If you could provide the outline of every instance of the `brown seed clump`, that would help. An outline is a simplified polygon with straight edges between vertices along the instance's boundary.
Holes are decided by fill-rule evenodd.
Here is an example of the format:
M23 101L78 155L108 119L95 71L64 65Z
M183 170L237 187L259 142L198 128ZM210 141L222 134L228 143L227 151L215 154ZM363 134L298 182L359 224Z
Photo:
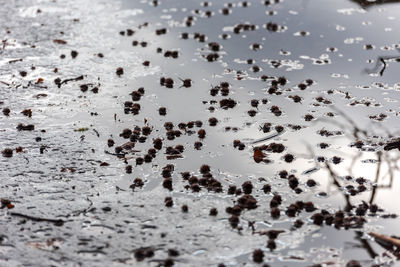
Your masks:
M16 128L19 131L31 131L35 129L33 128L35 128L33 124L29 124L27 125L20 123L19 123Z
M216 126L218 122L218 119L214 117L210 118L209 119L209 125L212 126Z
M9 148L5 148L2 152L3 157L7 157L9 158L13 156L13 150Z
M190 88L192 84L192 80L190 79L186 79L182 81L183 83L183 87L189 88L189 86Z
M7 106L5 109L4 107L2 111L5 116L9 116L10 112L10 110Z
M264 254L262 250L258 249L257 249L253 251L253 261L257 263L259 263L263 262Z
M215 208L211 208L209 214L211 216L217 216L218 214L218 210Z
M74 50L72 51L71 52L71 56L73 59L77 57L78 56L78 52Z
M158 111L159 111L159 115L161 116L165 116L167 113L166 108L164 107L160 107Z
M116 74L119 76L123 75L124 73L124 71L122 67L118 67L116 70Z
M182 212L187 213L189 209L187 205L185 203L183 206L182 204L181 210L182 208Z
M252 193L253 185L250 181L247 181L243 183L242 186L243 192L246 194L250 194Z
M32 117L32 110L30 109L25 109L20 113L23 114L24 116L31 117Z
M220 100L220 107L224 109L234 108L236 105L237 104L236 101L230 98L226 99L224 99Z
M272 218L277 219L280 217L280 211L278 207L272 207L270 213Z
M275 116L281 116L282 114L282 112L278 106L272 106L270 110Z
M164 201L166 207L172 207L173 205L173 201L171 197L166 197Z
M156 31L156 35L160 35L165 34L167 33L167 29L166 28L162 28L160 29L156 29L155 33Z

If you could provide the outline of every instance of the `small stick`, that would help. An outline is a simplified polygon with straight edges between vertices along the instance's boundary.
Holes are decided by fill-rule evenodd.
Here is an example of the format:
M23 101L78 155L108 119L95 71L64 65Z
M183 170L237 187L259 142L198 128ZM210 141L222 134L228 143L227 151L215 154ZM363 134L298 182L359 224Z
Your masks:
M23 61L22 57L21 59L17 59L11 60L8 62L10 64L21 61Z
M378 240L382 241L387 242L398 248L400 248L400 239L396 238L395 238L381 234L380 234L373 232L369 232L368 234L373 237L377 240Z
M284 132L283 130L282 132L276 133L269 135L266 137L261 138L254 141L249 144L255 144L266 141L279 136L283 134Z
M0 81L0 83L5 84L5 85L10 86L10 84L3 81Z
M64 223L64 221L60 219L52 219L37 217L16 212L10 212L10 215L13 216L20 217L34 221L41 222L45 221L46 222L54 223L57 226L62 226Z

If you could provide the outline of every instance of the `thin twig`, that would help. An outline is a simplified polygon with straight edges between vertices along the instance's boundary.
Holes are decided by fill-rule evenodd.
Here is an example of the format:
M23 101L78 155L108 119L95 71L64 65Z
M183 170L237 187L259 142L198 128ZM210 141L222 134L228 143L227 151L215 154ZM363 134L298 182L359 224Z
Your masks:
M9 214L12 216L20 217L23 218L38 222L46 222L55 223L53 224L57 226L61 226L66 222L60 219L53 219L37 217L20 213L16 212L10 212Z

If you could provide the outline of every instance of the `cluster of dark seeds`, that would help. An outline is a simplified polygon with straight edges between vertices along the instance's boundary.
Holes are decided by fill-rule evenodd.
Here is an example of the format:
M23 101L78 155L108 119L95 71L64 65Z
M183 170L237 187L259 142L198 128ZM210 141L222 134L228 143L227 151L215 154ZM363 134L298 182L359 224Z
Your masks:
M144 183L142 179L140 178L135 178L133 182L130 186L131 189L134 189L138 187L141 188L144 186Z
M207 39L205 34L201 34L197 32L193 34L193 38L196 40L197 40L202 43L204 43L206 40Z
M188 78L189 79L186 79L182 80L182 84L183 82L182 86L186 88L188 88L192 86L192 80Z
M132 43L132 46L138 46L139 45L144 48L145 47L147 47L148 43L144 41L140 42L140 43L136 40L135 39Z
M163 86L167 87L168 88L173 88L174 82L175 81L171 78L169 78L161 77L160 80L160 85Z
M84 92L88 91L90 88L90 91L96 94L99 92L99 85L89 84L82 84L79 86L81 91Z
M220 56L218 55L220 54L214 53L210 53L204 56L208 62L212 62L217 61Z
M326 104L327 105L332 104L332 101L328 99L324 98L320 96L314 99L316 100L316 101L320 103Z
M142 87L137 90L132 91L130 94L132 98L132 101L137 102L135 101L139 101L144 94L145 92L143 87Z
M179 52L176 50L171 50L173 51L168 50L164 52L164 57L170 57L175 59L179 57Z
M216 87L211 88L210 93L211 96L215 96L219 93L223 96L228 96L230 91L229 90L230 84L226 82L222 82L219 86L214 86Z
M246 24L240 24L236 25L233 29L233 32L236 34L238 34L244 31L253 31L257 29L256 25L248 23L244 23Z
M123 75L124 73L124 71L122 67L118 67L116 70L116 74L119 76Z
M318 131L318 134L322 136L327 137L338 135L342 135L344 133L341 131L331 131L324 129L322 129Z
M240 232L245 221L255 233L268 236L266 248L273 252L277 247L276 240L283 231L279 230L255 231L255 222L247 221L241 216L250 210L254 210L263 205L260 201L260 194L269 200L268 211L273 221L285 216L293 219L293 230L300 228L305 224L298 216L305 213L310 223L320 226L326 225L341 229L361 228L364 224L367 216L395 217L390 214L380 215L381 210L377 205L363 202L357 205L348 205L342 210L330 211L320 208L311 201L296 200L288 203L284 202L285 195L275 192L275 186L268 183L266 179L259 177L259 183L254 184L250 181L246 181L239 185L230 184L227 188L222 184L220 175L208 165L204 164L197 171L187 171L180 173L184 183L184 189L192 193L202 192L227 193L234 203L225 208L230 226ZM126 174L131 175L135 173L137 166L145 164L161 167L160 182L166 194L171 194L177 186L176 165L187 150L188 146L171 142L184 135L193 136L197 140L192 143L195 150L202 150L204 139L212 137L214 129L206 127L217 127L222 118L210 117L207 121L196 120L183 122L167 121L160 117L161 127L157 124L150 125L146 118L143 126L134 125L120 130L119 135L107 140L107 146L112 152L108 152L124 160ZM274 102L274 98L283 95L295 103L302 104L304 91L316 83L311 79L303 80L289 88L284 87L291 83L285 76L276 77L260 73L255 80L264 84L273 104L268 110L278 118L284 113ZM221 32L220 39L224 46L215 41L208 41L207 34L182 32L179 37L184 40L191 38L203 44L201 49L207 53L202 55L207 62L214 62L220 60L227 46L224 42L229 38L237 38L240 33L257 30L259 25L247 23L233 25L233 36ZM300 194L305 190L312 190L320 184L310 177L303 180L302 176L292 171L282 170L275 176L294 193ZM232 98L231 85L228 81L224 81L209 90L211 97L221 96L225 98L202 101L210 104L209 111L214 111L216 105L225 110L236 108L238 102ZM284 153L287 148L275 138L275 142L249 147L255 163L271 163L269 157L276 153ZM358 195L376 186L369 184L364 177L354 178L346 175L344 184L337 182L338 188L347 197ZM395 149L400 150L400 140L394 139L387 141L373 142L366 140L357 140L349 145L360 150L370 146L388 151ZM141 109L140 102L145 94L145 89L141 87L129 93L130 99L123 104L124 113L138 115ZM262 64L260 58L252 59L246 59L248 71L229 70L238 82L246 78L249 70L255 73L265 71L256 62ZM292 124L274 124L262 121L259 128L261 132L268 133L274 130L279 135L284 133L285 129L301 130L304 126ZM184 18L182 26L191 27L199 20L213 15L213 11L194 9L192 13ZM247 112L247 116L254 117L265 110L260 105L269 103L268 98L249 100L250 108ZM156 249L152 247L144 247L133 250L134 258L139 261L154 257ZM316 164L335 166L345 160L337 156L326 158L322 156L315 156ZM181 255L176 249L167 249L168 259L157 260L162 266L174 266L173 258ZM86 82L79 85L80 91L98 93L100 84ZM161 55L179 60L180 50L164 50L159 46L156 51ZM263 248L253 250L251 257L255 263L264 263L265 253ZM268 32L282 32L286 28L272 21L263 25ZM313 107L333 104L332 100L318 95L312 103ZM15 149L7 148L2 149L2 157L11 158L13 154L25 152L21 146ZM129 187L134 191L138 191L145 186L145 180L137 177L133 180ZM63 80L59 77L54 80L54 84L59 87L69 82L83 80L86 76L80 76ZM380 104L370 100L350 100L349 105L379 106ZM325 137L343 135L343 131L330 131L323 128L316 133ZM175 83L171 77L160 77L159 84L168 88L173 88ZM297 159L293 153L287 153L280 157L280 163L291 163ZM235 4L227 3L219 12L225 16L234 12ZM19 131L35 131L35 125L19 123L16 128ZM181 87L189 88L196 85L191 78L181 79ZM238 139L233 139L233 149L244 150L247 146ZM171 163L162 167L155 160L160 153ZM387 118L387 114L382 113L375 115L369 115L370 119L380 122ZM136 34L136 28L119 31L120 36L132 36ZM307 123L316 119L314 110L302 117ZM164 206L173 209L174 200L169 196L164 198ZM1 209L14 207L10 200L1 199ZM27 120L32 117L32 109L26 108L20 112ZM280 60L269 60L270 67L279 68L284 63ZM248 44L254 53L262 48L261 42ZM149 42L133 40L132 46L148 47ZM114 74L120 77L126 77L123 67L117 67ZM235 134L241 128L226 125L225 130ZM159 107L157 113L161 116L167 116L167 107ZM30 77L27 70L18 70L19 78ZM218 216L218 209L212 206L209 210L209 216ZM167 34L168 28L155 29L155 35ZM69 56L76 61L80 53L72 49ZM5 107L1 110L4 116L9 117L11 113L10 108ZM322 141L317 147L327 150L331 145ZM189 213L189 205L183 204L179 209L184 213ZM346 266L362 266L358 261L349 261ZM269 6L280 1L265 0L262 4ZM67 44L65 40L57 39L52 42L61 45ZM343 92L344 100L353 98L348 92ZM156 7L163 4L157 0L152 0L152 5ZM249 2L243 1L238 5L244 8L249 6ZM61 172L75 172L74 168L63 168ZM141 65L150 67L150 60L144 60ZM364 48L369 51L375 47L367 43ZM34 84L39 86L44 81L40 77ZM102 207L103 212L111 212L111 207ZM328 111L325 116L333 117L337 114ZM307 31L299 31L300 36L309 35ZM110 166L108 162L101 162L99 166ZM210 2L202 2L203 7L209 7ZM40 146L40 154L45 151L46 146ZM145 23L138 27L138 31L149 24ZM46 97L46 94L37 94L36 98ZM317 196L326 196L326 192L319 192ZM68 58L66 54L61 54L60 59ZM332 95L336 90L329 90L327 94ZM331 52L336 52L336 48L327 48ZM103 58L102 52L94 55ZM267 14L275 14L271 9ZM34 139L39 143L41 137ZM325 60L316 60L322 64ZM58 74L58 67L53 72Z
M28 124L26 125L22 123L19 123L16 128L19 131L33 131L35 128L36 127L32 124Z
M282 114L282 112L278 106L272 106L270 109L271 112L276 116L281 116Z
M237 104L236 101L230 98L226 99L224 99L220 100L220 107L224 109L234 108L236 105Z
M211 173L211 168L207 165L202 165L199 170L201 176L199 176L191 175L190 172L186 172L182 173L182 178L189 184L185 185L185 190L190 190L193 192L200 192L203 188L207 190L207 191L211 191L216 193L220 193L223 191L222 184L216 179L215 179ZM210 210L210 215L215 216L217 212L211 212Z
M155 35L162 35L167 33L167 29L166 28L162 28L160 29L156 29L155 33L157 34Z
M3 157L7 157L9 158L13 156L13 150L9 148L5 148L2 152Z
M133 103L132 101L125 101L124 106L124 112L125 114L129 114L138 115L141 108L140 104L136 103Z
M219 43L215 42L210 42L209 44L208 42L208 46L210 50L216 52L220 51L221 47Z
M122 36L126 36L124 35L128 36L132 36L135 32L135 31L131 29L127 29L126 31L121 31L118 33Z
M269 31L272 32L276 32L281 29L283 29L283 27L278 25L278 24L271 22L267 22L269 23L265 24L265 28Z
M9 108L7 107L6 107L2 109L2 111L5 116L9 116L10 112L11 112Z
M246 145L239 140L234 140L233 143L233 147L238 149L240 150L244 150L245 146Z

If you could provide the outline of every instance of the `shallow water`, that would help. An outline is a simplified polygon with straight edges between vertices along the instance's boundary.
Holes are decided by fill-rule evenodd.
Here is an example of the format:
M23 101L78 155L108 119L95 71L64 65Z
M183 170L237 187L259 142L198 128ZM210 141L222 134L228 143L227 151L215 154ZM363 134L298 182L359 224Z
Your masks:
M395 201L400 191L398 179L398 150L385 151L384 146L398 136L398 92L398 18L400 3L384 1L369 5L354 1L277 1L267 5L259 1L249 1L247 8L240 2L232 3L229 16L220 13L229 3L214 0L207 8L197 1L159 1L156 7L152 1L54 1L25 0L20 2L2 1L0 10L3 38L0 65L1 108L11 108L10 116L0 115L1 150L13 148L13 157L1 157L1 197L10 200L14 207L1 209L0 261L4 266L73 266L166 265L166 258L172 258L177 266L257 265L252 256L254 249L263 249L265 263L275 266L344 265L351 260L358 260L362 265L396 265L397 254L381 246L367 234L373 232L389 236L397 233L399 207ZM377 205L382 209L375 214L367 213L363 226L346 230L327 225L319 226L313 223L312 215L324 209L332 214L351 205L356 207L345 216L353 216L361 201ZM229 185L241 186L244 181L251 181L254 187L252 194L257 201L257 209L242 210L238 227L232 229L226 208L233 206L240 196L227 194ZM187 170L200 178L199 167L208 164L214 178L221 183L223 192L217 193L204 188L198 193L184 187L189 184L180 175ZM122 158L115 156L115 147L128 142L119 135L126 128L152 126L152 131L144 143L136 142L135 147ZM285 150L281 153L264 152L269 163L256 163L253 157L255 147L274 142L284 144ZM186 128L180 137L167 141L164 122L175 124L202 121L201 127ZM138 115L124 114L124 103L131 100L130 92L142 87L146 90L138 103L141 107ZM299 200L313 202L318 210L311 212L300 211L294 218L285 214L286 207ZM163 147L151 162L136 166L135 159L144 156L153 145L152 139L164 138ZM270 202L275 191L282 196L280 219L273 219L270 214ZM300 194L288 187L288 180L278 177L282 169L298 177ZM163 188L162 168L173 163L172 181L173 191ZM164 155L166 146L184 145L182 158L170 160ZM275 239L276 249L266 248L268 237L258 233L271 229L284 231ZM228 96L210 96L210 89L225 81L230 84ZM203 57L210 53L209 42L220 44L218 61L209 62ZM273 78L286 77L287 83L276 90L281 94L269 94ZM233 28L240 23L254 24L256 29L235 34ZM136 251L144 247L152 249L154 255L139 261ZM365 178L365 191L351 196L348 191L359 186L358 177ZM233 98L237 103L234 108L222 109L219 100ZM174 81L173 89L160 85L160 77L171 77ZM53 80L76 78L83 75L83 79L56 86ZM17 131L18 123L35 125L35 131ZM163 57L165 50L179 50L179 58ZM145 182L143 187L130 188L137 176ZM269 22L279 25L277 33L264 28ZM313 84L301 91L298 85L312 78ZM206 139L200 140L196 134L200 128L206 129ZM244 151L233 147L233 139L245 144ZM206 34L205 43L193 38L194 33ZM165 208L164 197L172 197L174 206ZM277 105L283 113L276 117L269 109ZM298 218L305 224L299 230L291 227ZM295 161L288 163L282 158L286 154L293 154ZM262 186L269 183L273 193L263 193ZM308 187L305 182L311 178L317 182L316 187ZM32 118L19 113L25 109L32 109ZM183 87L181 80L192 79L191 87ZM210 126L208 120L212 117L218 118L217 126ZM218 209L218 216L208 216L212 206ZM167 34L156 35L155 30L167 27ZM272 123L268 133L261 130L264 123ZM158 115L159 107L166 107L167 116ZM202 141L202 150L193 149L196 141ZM179 256L168 255L168 249L177 249ZM184 24L188 16L194 16L189 28ZM259 107L250 107L253 99L259 100ZM50 220L62 219L64 224L58 226ZM108 138L115 140L115 146L107 147ZM131 174L125 172L126 165L134 166ZM187 214L180 210L185 203L190 210ZM275 126L283 126L283 131L276 135ZM89 91L81 91L81 84L88 84ZM123 67L123 75L115 75L118 67ZM186 41L180 37L183 32L190 33ZM362 140L360 149L350 145ZM251 49L254 43L260 44L260 50ZM333 136L320 136L324 129ZM71 50L76 50L79 54L72 59ZM254 117L249 116L248 110L257 111ZM146 59L151 63L148 67L141 65ZM340 164L333 163L335 156L340 158ZM136 31L128 37L127 28ZM265 81L261 80L262 74L270 77ZM326 143L329 147L322 149L320 143ZM324 157L326 162L319 162L317 157ZM212 15L209 19L205 14L208 9ZM256 65L260 70L256 72L251 68ZM302 100L295 104L294 96ZM98 94L90 90L98 87ZM313 118L307 122L307 113ZM254 230L248 225L254 221Z

